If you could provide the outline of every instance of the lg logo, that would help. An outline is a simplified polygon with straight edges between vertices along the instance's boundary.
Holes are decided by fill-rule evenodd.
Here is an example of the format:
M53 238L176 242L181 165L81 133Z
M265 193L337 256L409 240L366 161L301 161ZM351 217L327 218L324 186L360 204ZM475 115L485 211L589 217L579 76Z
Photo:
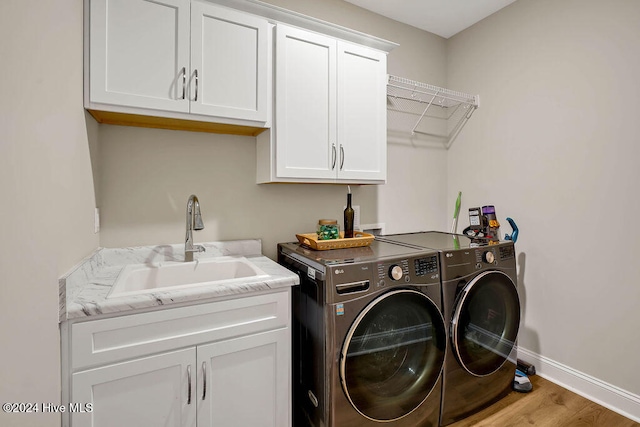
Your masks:
M345 273L344 272L344 269L336 269L335 272L336 275L341 274Z
M452 253L448 253L447 252L446 257L449 258L453 257L453 254Z

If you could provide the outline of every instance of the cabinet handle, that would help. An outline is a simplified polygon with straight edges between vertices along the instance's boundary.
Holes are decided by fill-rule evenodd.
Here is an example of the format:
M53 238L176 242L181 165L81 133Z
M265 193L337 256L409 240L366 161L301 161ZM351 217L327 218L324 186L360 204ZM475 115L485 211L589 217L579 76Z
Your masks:
M198 73L197 69L194 71L195 75L195 96L194 101L196 101L197 103L198 97Z
M344 162L344 149L342 144L340 144L340 157L341 161L340 166L340 170L344 169L343 168Z
M191 371L191 367L189 364L187 368L188 380L188 399L187 404L189 405L191 404L192 390Z
M186 67L183 67L182 70L182 99L184 100L186 96Z
M336 155L336 148L335 144L332 144L332 164L331 169L334 170L335 168L337 156Z
M206 382L207 378L206 373L206 362L204 362L202 363L203 381L203 389L202 400L205 400L206 394L206 389L207 387Z

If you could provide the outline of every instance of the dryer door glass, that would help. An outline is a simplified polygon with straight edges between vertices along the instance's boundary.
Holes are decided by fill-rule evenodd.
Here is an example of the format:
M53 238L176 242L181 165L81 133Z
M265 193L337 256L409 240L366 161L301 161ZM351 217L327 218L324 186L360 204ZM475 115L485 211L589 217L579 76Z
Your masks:
M387 293L372 301L356 318L347 335L341 352L340 371L343 389L354 408L367 418L378 421L388 421L400 418L410 413L424 401L438 382L443 365L446 340L444 321L436 305L422 293L410 290L395 290Z
M452 338L455 355L462 366L470 373L477 376L486 376L496 371L504 364L515 345L520 319L520 305L515 283L505 274L498 271L488 271L479 275L467 284L457 301L452 322Z

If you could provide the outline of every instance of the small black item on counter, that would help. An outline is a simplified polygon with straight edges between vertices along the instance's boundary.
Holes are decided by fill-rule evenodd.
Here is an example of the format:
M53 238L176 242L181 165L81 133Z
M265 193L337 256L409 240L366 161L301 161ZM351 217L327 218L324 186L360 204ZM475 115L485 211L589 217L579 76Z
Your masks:
M347 205L344 211L344 238L354 238L354 210L352 207L352 196L350 186L348 186Z

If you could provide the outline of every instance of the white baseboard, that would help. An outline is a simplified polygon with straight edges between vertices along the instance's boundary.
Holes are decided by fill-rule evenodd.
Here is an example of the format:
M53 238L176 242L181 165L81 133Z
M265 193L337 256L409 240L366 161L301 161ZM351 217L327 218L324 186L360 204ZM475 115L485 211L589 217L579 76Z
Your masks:
M570 367L528 350L518 347L518 358L535 366L536 374L592 401L635 421L640 423L640 396L634 394L576 370Z

